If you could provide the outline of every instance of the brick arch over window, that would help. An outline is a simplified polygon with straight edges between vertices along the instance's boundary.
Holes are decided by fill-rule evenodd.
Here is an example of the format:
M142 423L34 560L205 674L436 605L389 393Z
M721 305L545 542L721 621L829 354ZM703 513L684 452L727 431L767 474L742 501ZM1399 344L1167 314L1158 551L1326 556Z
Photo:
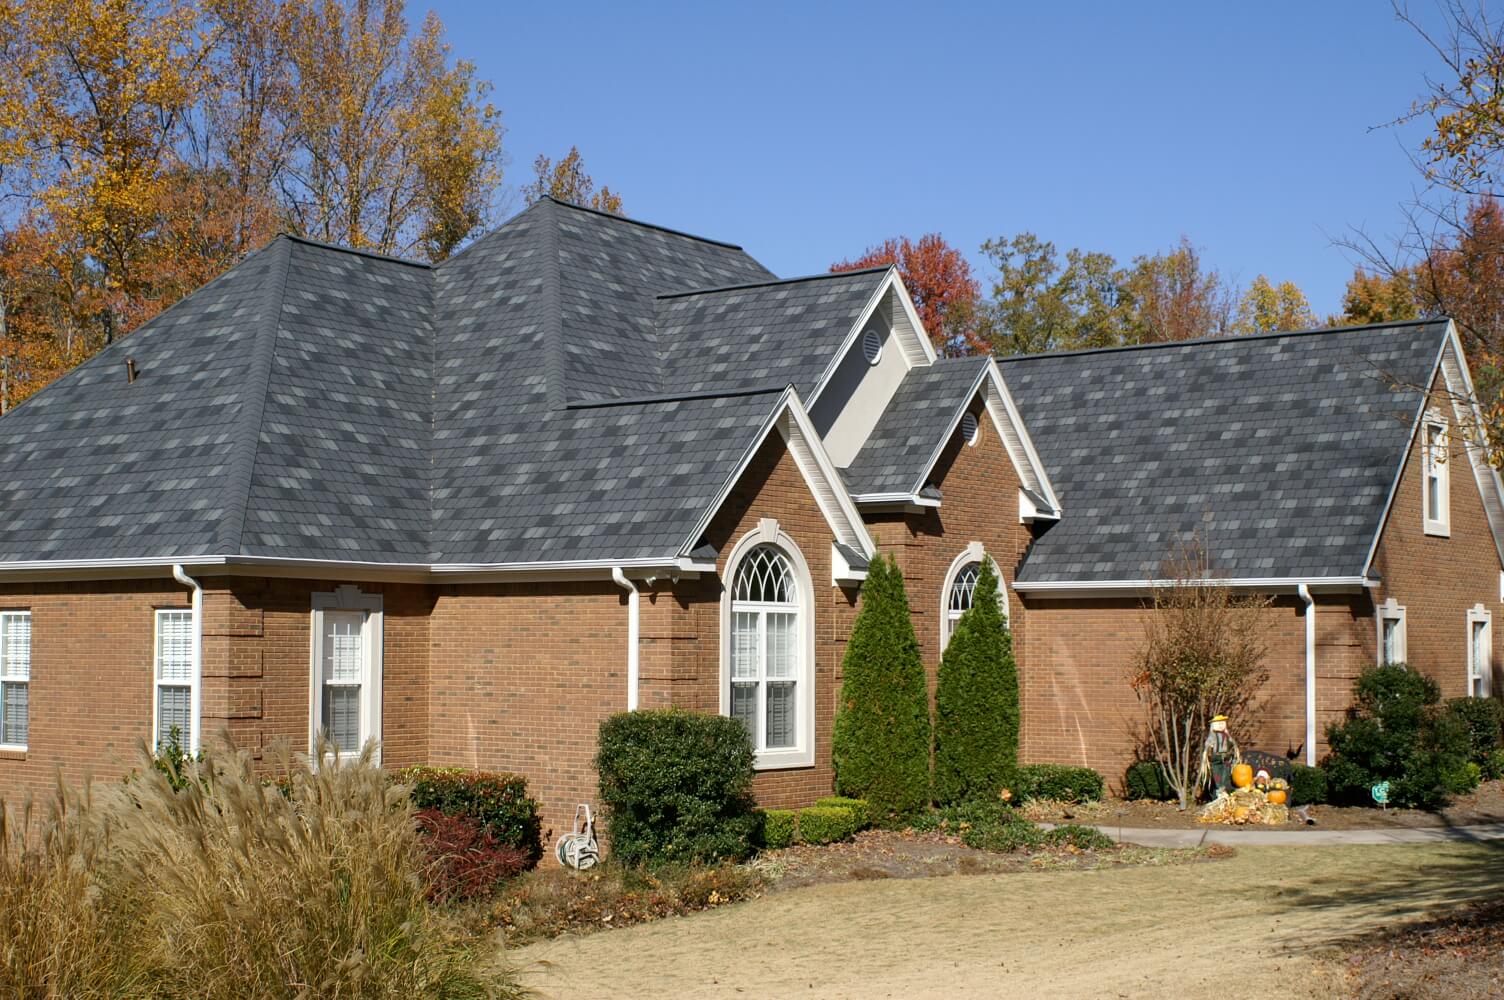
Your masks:
M1006 620L1010 613L1006 583L996 561L986 554L981 542L973 541L954 558L946 573L940 595L940 648L942 653L961 614L971 607L973 593L982 559L986 558L990 562L998 580L999 605Z
M756 749L756 766L760 769L811 766L814 762L815 665L814 586L809 566L798 544L771 519L764 519L736 543L728 558L721 599L720 712L746 721Z

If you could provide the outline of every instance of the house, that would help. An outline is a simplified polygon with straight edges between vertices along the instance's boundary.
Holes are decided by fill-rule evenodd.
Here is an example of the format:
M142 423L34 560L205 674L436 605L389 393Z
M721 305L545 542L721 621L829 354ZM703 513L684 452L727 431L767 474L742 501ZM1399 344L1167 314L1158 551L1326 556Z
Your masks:
M830 737L843 653L869 560L891 551L904 570L930 676L985 557L999 566L1021 670L1024 758L1093 764L1115 780L1131 757L1138 712L1125 677L1156 571L1173 541L1195 531L1210 539L1215 568L1239 587L1269 594L1271 682L1256 730L1263 745L1320 753L1323 724L1346 706L1354 673L1383 655L1434 673L1448 695L1487 688L1500 586L1503 491L1477 446L1468 374L1451 324L1437 321L1011 359L939 358L891 267L780 280L737 247L544 199L443 264L428 266L283 236L0 419L0 789L10 796L49 788L53 775L118 770L135 745L177 732L193 747L224 733L254 752L283 737L302 750L322 727L346 749L377 739L382 760L524 772L556 827L595 792L591 761L599 720L621 709L675 705L743 718L757 747L757 794L766 805L804 804L832 788Z

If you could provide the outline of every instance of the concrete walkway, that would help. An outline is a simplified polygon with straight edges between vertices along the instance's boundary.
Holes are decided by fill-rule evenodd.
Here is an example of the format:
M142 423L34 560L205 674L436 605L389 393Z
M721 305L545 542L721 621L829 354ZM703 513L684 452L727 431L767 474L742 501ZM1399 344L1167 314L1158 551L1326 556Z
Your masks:
M1309 828L1297 830L1272 830L1249 827L1209 826L1193 829L1132 828L1098 824L1095 828L1120 842L1149 847L1187 848L1213 844L1252 846L1302 847L1309 846L1419 844L1453 842L1476 842L1504 839L1504 824L1485 824L1455 827L1328 830Z

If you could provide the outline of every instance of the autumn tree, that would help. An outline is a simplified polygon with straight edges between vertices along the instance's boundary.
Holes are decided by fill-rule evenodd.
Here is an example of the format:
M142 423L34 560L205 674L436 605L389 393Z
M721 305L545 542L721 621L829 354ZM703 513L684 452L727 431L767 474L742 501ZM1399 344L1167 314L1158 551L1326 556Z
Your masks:
M541 153L534 162L535 181L524 189L525 200L529 205L546 196L565 202L617 215L624 214L621 196L603 184L598 191L592 177L585 171L582 158L577 147L572 146L568 154L556 163Z
M984 243L981 249L997 271L990 300L982 311L981 334L994 353L1011 354L1119 345L1124 339L1131 312L1121 285L1122 275L1111 255L1072 248L1061 258L1055 245L1027 232L1011 237L1001 237Z
M1126 343L1149 343L1221 336L1231 332L1236 293L1218 271L1204 267L1199 249L1183 235L1178 245L1166 252L1136 257L1121 281L1122 292L1130 302L1131 315Z
M841 261L831 266L832 273L886 265L896 266L921 320L937 349L946 354L967 354L986 348L977 331L976 318L979 289L965 256L947 243L939 233L929 233L914 241L907 237L890 238L853 259Z
M1305 329L1317 326L1317 320L1303 292L1294 282L1286 281L1276 284L1261 273L1241 295L1232 324L1232 332L1238 335L1246 335Z
M1345 289L1342 301L1342 314L1333 320L1333 324L1375 324L1416 319L1421 313L1414 276L1407 268L1393 274L1380 274L1358 267Z

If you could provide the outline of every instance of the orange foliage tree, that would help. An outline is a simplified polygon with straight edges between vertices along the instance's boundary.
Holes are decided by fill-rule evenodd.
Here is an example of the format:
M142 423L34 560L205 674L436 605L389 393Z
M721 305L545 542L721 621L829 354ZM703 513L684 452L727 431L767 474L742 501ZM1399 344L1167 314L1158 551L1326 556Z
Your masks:
M937 349L946 354L966 354L986 350L986 344L977 333L978 284L964 255L946 242L940 234L931 232L914 241L906 237L888 239L854 259L832 264L830 271L838 272L895 264L923 323Z

